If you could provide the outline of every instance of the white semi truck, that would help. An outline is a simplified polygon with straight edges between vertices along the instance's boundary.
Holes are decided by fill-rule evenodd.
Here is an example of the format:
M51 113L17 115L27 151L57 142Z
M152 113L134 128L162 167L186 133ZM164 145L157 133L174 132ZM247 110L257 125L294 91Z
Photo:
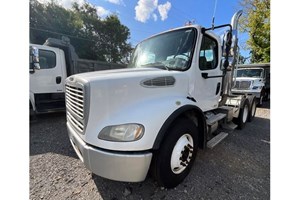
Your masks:
M244 93L252 94L256 96L258 106L261 106L263 104L263 100L268 100L270 95L270 63L261 63L257 64L253 63L254 64L248 64L238 65L236 70L235 73L236 73L234 81L234 85L232 89L232 93L235 94L246 94Z
M32 113L45 113L61 111L65 110L65 80L69 75L80 73L100 70L126 68L126 65L114 64L93 60L79 59L75 51L74 47L70 44L70 40L66 36L61 39L48 38L43 45L34 44L30 44L30 108Z
M233 83L233 72L236 61L238 39L237 34L237 24L242 11L238 11L233 17L231 23L211 28L205 28L198 25L191 25L170 30L153 36L143 41L137 45L134 51L128 68L126 69L77 74L66 78L66 106L67 128L70 141L78 156L85 166L95 174L108 179L129 182L139 182L144 180L147 174L151 173L161 186L171 188L181 183L188 174L194 162L198 149L212 148L228 135L225 130L232 130L237 127L241 128L254 117L256 107L254 95L232 95L231 90ZM221 38L212 31L212 29L229 28Z

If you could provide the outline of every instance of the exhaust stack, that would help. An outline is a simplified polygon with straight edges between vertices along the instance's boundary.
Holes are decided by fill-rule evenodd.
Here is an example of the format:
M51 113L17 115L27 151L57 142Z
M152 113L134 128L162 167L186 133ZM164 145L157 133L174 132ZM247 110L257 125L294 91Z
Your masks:
M238 21L240 17L242 14L242 10L240 10L234 14L231 20L231 25L232 29L231 34L232 35L230 51L227 53L229 54L228 59L229 67L230 68L226 69L226 74L224 78L223 92L222 103L224 103L226 102L226 98L223 97L232 95L231 90L231 89L233 86L233 76L237 60L239 54L238 53ZM224 45L227 39L228 33L227 35L225 34L223 38L224 42Z

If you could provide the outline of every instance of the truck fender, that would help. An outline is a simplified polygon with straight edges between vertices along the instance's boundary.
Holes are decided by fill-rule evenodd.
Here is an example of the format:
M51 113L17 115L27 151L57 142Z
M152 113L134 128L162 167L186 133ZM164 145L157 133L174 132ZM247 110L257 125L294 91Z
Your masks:
M197 122L200 136L199 139L199 147L205 149L206 147L207 129L206 120L204 114L202 110L196 106L192 105L184 105L178 109L173 112L167 119L164 123L159 132L156 138L152 149L157 151L160 147L161 142L162 144L163 139L167 133L167 131L172 124L177 118L186 116L186 113L190 112L194 112L196 114L197 118Z

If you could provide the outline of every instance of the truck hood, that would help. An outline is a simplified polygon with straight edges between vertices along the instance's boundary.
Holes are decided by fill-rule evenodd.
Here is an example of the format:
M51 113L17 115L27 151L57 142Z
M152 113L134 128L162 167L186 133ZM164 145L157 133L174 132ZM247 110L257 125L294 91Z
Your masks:
M170 91L178 93L188 93L189 80L188 76L182 72L178 71L171 71L153 68L129 68L127 69L108 70L78 74L70 77L82 83L87 83L85 84L89 86L92 96L94 92L106 90L111 93L105 94L110 98L118 93L120 95L131 96L137 93L139 95L144 94L155 95L151 93L161 93L158 91L163 91L163 93L170 94ZM163 96L163 94L158 94Z
M126 69L110 70L77 74L71 76L66 79L66 85L83 85L85 92L85 98L89 105L85 109L89 109L90 117L98 115L97 117L97 121L105 121L106 119L117 115L117 113L131 106L137 105L142 103L147 104L146 102L153 102L152 100L157 99L155 102L159 102L159 99L177 97L182 97L186 98L188 96L189 86L189 77L185 72L177 71L173 71L151 68L144 68L140 69ZM101 117L98 113L102 113Z
M75 75L72 77L78 78L85 82L96 82L100 80L104 80L133 78L151 76L151 75L156 76L156 75L160 76L164 74L174 74L175 71L168 71L155 68L128 68L124 69L121 69L107 70L92 72L82 73L79 75Z
M66 79L66 82L76 82L80 83L89 87L89 90L95 90L99 91L104 89L112 92L114 91L119 91L125 88L127 93L133 93L141 89L145 90L145 89L149 90L149 88L154 89L164 89L168 88L171 90L177 88L177 92L188 92L189 82L189 77L184 72L178 71L171 71L154 68L128 68L126 69L120 69L108 70L92 72L77 74L71 76ZM91 91L92 93L95 91Z
M170 71L159 69L146 68L142 69L131 69L111 70L79 74L71 76L66 79L66 85L82 85L84 88L84 104L85 126L83 134L79 134L82 139L88 143L94 145L104 145L108 142L100 140L96 137L104 127L116 124L137 123L142 124L146 123L143 116L148 114L153 111L162 112L161 105L167 105L177 107L176 101L180 102L181 99L187 99L189 88L189 78L186 73L179 71ZM146 110L151 106L150 111ZM107 148L111 146L109 144Z

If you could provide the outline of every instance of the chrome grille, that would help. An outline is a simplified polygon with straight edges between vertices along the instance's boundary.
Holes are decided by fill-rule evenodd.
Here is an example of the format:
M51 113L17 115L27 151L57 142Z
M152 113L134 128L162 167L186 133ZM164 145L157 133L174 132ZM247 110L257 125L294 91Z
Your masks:
M67 119L78 131L82 133L84 129L84 92L82 88L80 87L68 85L66 83L66 101L67 115Z
M74 127L80 132L83 132L84 128L84 127L83 123L79 121L70 114L70 112L67 112L67 119L73 126Z
M249 89L251 85L251 81L236 81L235 87L233 88L240 89Z

